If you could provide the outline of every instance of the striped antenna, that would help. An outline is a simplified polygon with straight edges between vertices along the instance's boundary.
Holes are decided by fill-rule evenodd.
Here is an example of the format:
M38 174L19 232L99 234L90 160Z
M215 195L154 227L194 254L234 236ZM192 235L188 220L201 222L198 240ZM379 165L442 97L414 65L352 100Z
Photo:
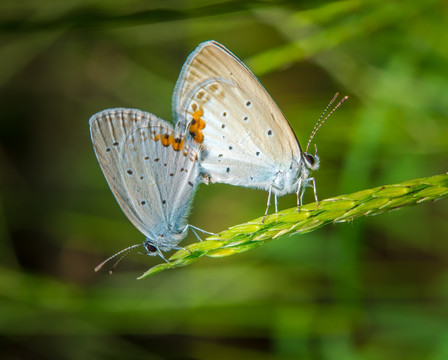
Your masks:
M105 260L95 268L95 272L97 272L108 262L113 259L122 254L109 271L109 272L111 276L115 268L122 259L132 250L138 247L143 246L142 244L136 244L122 250L113 255Z
M326 107L319 118L311 134L305 150L305 153L307 153L309 146L315 135L319 129L328 118L348 99L348 96L344 96L338 103L330 112L327 116L324 117L324 116L330 107L332 105L339 95L339 93L337 92Z

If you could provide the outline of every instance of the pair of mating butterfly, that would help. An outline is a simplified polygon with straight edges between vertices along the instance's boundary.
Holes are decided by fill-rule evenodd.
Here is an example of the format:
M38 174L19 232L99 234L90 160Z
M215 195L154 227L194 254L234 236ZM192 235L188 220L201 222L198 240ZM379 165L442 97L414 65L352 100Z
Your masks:
M247 67L234 55L222 45L214 41L203 42L189 57L182 68L173 96L173 113L177 122L174 128L171 124L149 113L134 109L117 108L101 111L90 118L91 137L98 160L111 189L124 212L130 220L147 238L143 243L124 249L98 266L97 271L108 260L142 245L148 255L158 255L164 259L163 252L181 248L178 244L186 235L189 227L197 235L195 231L200 229L188 224L186 219L194 193L199 183L223 183L266 190L269 194L267 210L273 193L277 212L277 197L296 191L299 207L306 187L312 186L317 201L315 182L309 173L319 168L319 156L307 153L309 145L316 132L325 120L347 97L343 98L326 118L321 117L313 130L305 152L302 151L293 131L284 116L271 97Z

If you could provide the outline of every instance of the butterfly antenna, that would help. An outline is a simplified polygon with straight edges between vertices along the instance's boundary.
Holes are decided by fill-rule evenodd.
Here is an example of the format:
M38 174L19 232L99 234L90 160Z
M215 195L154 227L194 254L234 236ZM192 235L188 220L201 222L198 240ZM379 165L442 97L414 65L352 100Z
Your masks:
M128 249L128 251L122 254L110 269L109 272L110 275L112 275L114 271L117 266L121 261L132 249Z
M325 115L330 107L332 105L339 95L338 91L333 97L324 110L316 123L316 124L311 134L308 142L306 148L305 152L307 152L310 144L312 141L315 135L320 128L329 117L348 99L348 96L344 96L332 110L325 117Z
M138 247L143 246L142 244L136 244L124 249L113 255L105 260L95 268L95 272L98 272L106 263L120 255L122 255L114 264L109 272L112 276L112 274L115 268L122 259L132 250Z

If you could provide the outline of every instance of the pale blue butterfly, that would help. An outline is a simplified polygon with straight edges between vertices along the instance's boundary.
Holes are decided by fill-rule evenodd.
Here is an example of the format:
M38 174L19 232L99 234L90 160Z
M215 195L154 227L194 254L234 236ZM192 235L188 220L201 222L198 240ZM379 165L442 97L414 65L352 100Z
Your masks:
M102 111L92 116L89 122L92 141L98 161L112 191L122 210L137 229L145 235L146 239L142 244L134 245L119 252L98 266L96 271L109 260L136 247L143 246L147 255L158 255L166 261L163 252L175 249L181 249L179 242L186 237L188 228L204 231L187 223L187 217L193 197L198 185L199 168L198 163L199 147L185 142L185 135L174 131L171 124L149 113L134 109L117 108Z
M222 45L214 41L208 41L199 45L184 64L173 95L173 111L178 121L176 129L187 129L193 141L203 146L200 163L202 179L205 183L224 183L232 185L262 189L269 192L266 215L269 207L271 195L275 196L275 210L277 211L277 197L296 192L298 209L300 208L306 187L313 186L316 203L318 201L315 180L310 176L312 172L318 170L320 162L316 147L314 155L306 152L316 132L323 123L348 97L343 98L327 116L319 119L308 142L305 152L302 151L299 143L290 125L272 98L248 68L233 54ZM336 97L336 95L325 110L323 116Z

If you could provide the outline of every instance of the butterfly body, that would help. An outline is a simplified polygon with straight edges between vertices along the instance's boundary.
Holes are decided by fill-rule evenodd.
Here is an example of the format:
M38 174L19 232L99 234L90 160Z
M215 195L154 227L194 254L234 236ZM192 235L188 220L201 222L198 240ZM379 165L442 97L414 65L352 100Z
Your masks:
M104 174L115 197L123 211L138 230L147 237L143 244L148 255L158 254L162 256L162 252L180 248L178 244L187 234L189 226L186 219L194 193L199 182L198 149L185 141L184 135L174 131L171 124L158 118L153 114L133 109L116 108L102 111L92 116L90 122L92 140L97 157Z
M203 148L200 163L202 178L208 183L222 183L265 190L276 197L296 192L300 201L304 188L314 181L309 175L320 166L318 157L303 152L295 135L288 122L274 101L249 69L234 55L222 45L212 40L199 45L186 61L179 77L173 97L173 110L178 121L175 128L186 129L191 140Z

